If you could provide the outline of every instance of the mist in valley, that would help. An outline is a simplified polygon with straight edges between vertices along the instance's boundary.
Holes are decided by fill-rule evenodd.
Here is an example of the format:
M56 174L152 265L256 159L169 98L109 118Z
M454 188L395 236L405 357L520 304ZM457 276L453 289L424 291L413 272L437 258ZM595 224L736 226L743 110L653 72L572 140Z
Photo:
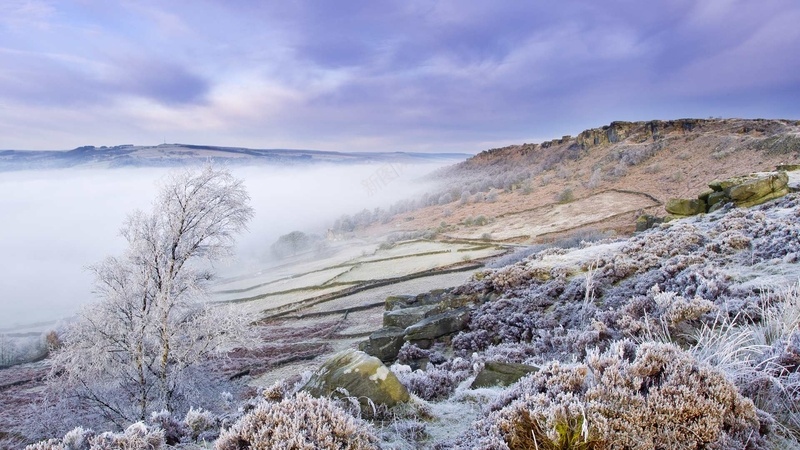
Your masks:
M0 177L0 210L4 211L0 240L0 331L42 329L74 314L81 305L93 300L91 274L86 268L108 256L121 254L127 244L118 232L128 215L136 209L149 210L156 194L158 184L172 169L139 168L135 169L95 169L7 172ZM441 167L443 163L419 164L375 164L274 167L259 166L230 168L236 177L244 180L255 214L247 232L238 237L236 256L220 263L216 268L219 273L229 275L262 269L270 264L270 247L280 236L295 230L323 235L341 214L354 214L364 209L385 208L400 200L421 195L434 187L432 181L421 181L423 176Z

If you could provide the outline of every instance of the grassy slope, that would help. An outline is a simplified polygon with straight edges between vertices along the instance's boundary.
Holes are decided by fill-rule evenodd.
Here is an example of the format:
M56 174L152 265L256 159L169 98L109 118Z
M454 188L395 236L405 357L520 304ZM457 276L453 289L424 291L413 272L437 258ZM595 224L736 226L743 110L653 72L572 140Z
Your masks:
M485 151L466 161L440 173L455 201L442 205L431 206L396 217L389 223L372 227L370 233L379 234L400 230L436 229L443 222L461 229L467 228L456 224L481 215L490 218L552 205L567 188L578 199L612 189L644 193L662 203L672 197L693 197L706 189L708 181L757 171L773 170L777 164L796 162L800 157L800 121L727 119L723 120L691 120L691 130L684 121L617 123L602 128L584 131L577 137L540 144L523 144ZM637 212L646 212L663 215L662 207L656 206L630 212L595 227L631 232ZM475 192L488 184L496 187L491 191L499 193L495 202L474 202ZM470 202L463 206L459 200L463 189L471 190ZM513 192L502 192L498 187L511 184L503 179L513 179ZM615 138L616 142L608 142L609 135ZM593 137L598 137L601 142L595 144Z

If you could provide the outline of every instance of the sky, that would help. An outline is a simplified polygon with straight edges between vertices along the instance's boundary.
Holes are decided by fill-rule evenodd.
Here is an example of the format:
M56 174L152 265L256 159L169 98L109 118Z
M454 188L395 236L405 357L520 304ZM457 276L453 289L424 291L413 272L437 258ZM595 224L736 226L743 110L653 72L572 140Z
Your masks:
M537 1L419 0L375 1L139 0L1 0L0 5L0 149L69 149L84 145L154 145L164 142L248 147L362 151L476 152L501 145L548 140L620 120L670 119L688 117L800 118L800 3L796 0L541 0Z

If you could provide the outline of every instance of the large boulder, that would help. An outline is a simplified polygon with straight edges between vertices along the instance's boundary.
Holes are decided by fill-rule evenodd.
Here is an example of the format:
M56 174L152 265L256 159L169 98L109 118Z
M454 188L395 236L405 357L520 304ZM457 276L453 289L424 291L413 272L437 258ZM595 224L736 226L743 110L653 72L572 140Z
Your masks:
M741 180L741 183L731 186L725 189L727 196L739 206L751 206L765 202L772 199L777 198L788 193L788 175L784 172L777 172L779 173L756 174Z
M496 362L487 362L484 367L477 375L471 386L473 388L489 387L498 385L503 386L508 386L516 382L521 378L531 373L539 370L537 367L523 364Z
M790 179L786 171L780 170L775 172L754 173L747 175L712 181L709 186L712 190L700 194L697 200L683 199L670 199L666 205L666 210L677 218L697 214L704 212L712 213L724 208L726 204L732 203L738 207L749 207L758 205L783 196L792 191L789 185Z
M407 402L410 398L408 391L397 378L378 358L370 356L363 352L352 349L348 349L335 355L314 373L311 378L302 389L317 397L328 396L342 397L347 396L357 398L366 412L371 409L370 401L376 405L384 405L390 407L402 402Z
M665 207L668 213L681 216L690 216L706 212L706 203L701 199L686 199L674 198L668 200Z
M739 207L752 207L783 196L790 192L788 173L782 170L775 172L757 173L720 180L713 181L709 185L715 192L709 196L708 204L710 213L718 209L721 203L732 202Z
M736 206L741 207L750 207L759 205L771 200L783 197L792 191L787 187L769 193L761 197L756 197L749 200L735 202Z

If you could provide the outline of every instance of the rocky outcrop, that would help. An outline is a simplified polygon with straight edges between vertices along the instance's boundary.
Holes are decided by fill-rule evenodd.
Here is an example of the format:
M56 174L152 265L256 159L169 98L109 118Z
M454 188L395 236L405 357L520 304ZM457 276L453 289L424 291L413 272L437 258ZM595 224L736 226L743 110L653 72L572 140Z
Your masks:
M736 179L736 183L729 186L721 191L732 201L739 207L746 207L758 205L770 200L781 197L789 192L788 185L788 176L786 172L776 172L778 173L755 174L745 177L740 177Z
M421 320L405 329L405 334L404 339L409 342L426 341L432 341L442 337L450 335L464 329L469 322L470 312L470 308L466 307L446 311L441 313Z
M475 295L455 295L445 290L435 290L415 296L391 296L386 299L383 320L383 328L371 334L367 341L361 343L359 348L368 354L374 356L387 363L395 360L401 347L407 342L414 344L421 348L429 348L436 342L446 342L454 334L465 329L469 321L471 312L475 306L489 300Z
M763 172L713 181L709 184L710 190L701 194L695 199L670 199L665 206L666 211L674 217L684 217L704 213L717 211L725 205L731 203L737 207L752 207L783 196L790 192L789 177L786 170L779 170L775 172ZM778 167L785 169L795 167L785 165Z
M384 327L398 327L404 329L419 322L427 317L436 310L436 305L421 305L421 306L405 308L390 311L386 311L383 316L383 323Z
M649 140L657 140L670 133L688 133L703 125L708 120L698 119L678 119L680 120L664 121L657 120L646 122L632 122L616 121L607 126L583 131L577 136L576 141L583 149L616 143L632 137L641 142Z
M390 370L377 358L360 351L349 349L335 355L316 371L302 389L317 397L329 396L357 398L365 411L369 411L371 407L370 402L376 405L383 405L390 407L402 402L407 402L410 398L407 390Z

